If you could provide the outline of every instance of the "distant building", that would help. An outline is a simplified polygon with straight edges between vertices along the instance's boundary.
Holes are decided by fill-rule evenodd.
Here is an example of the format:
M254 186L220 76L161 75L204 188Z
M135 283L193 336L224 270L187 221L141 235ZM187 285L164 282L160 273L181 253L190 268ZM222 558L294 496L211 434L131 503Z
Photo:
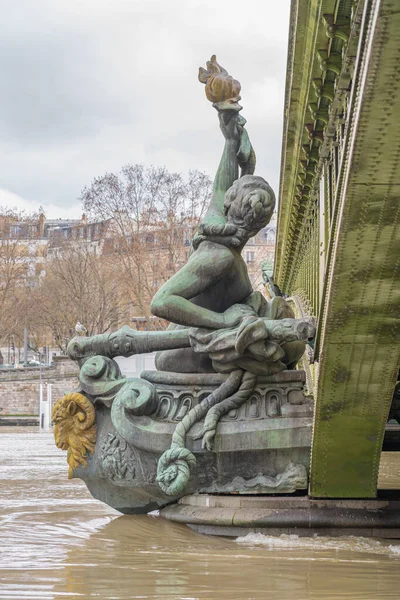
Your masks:
M170 271L170 275L184 264L189 257L193 237L197 231L198 219L184 217L180 220L173 216L163 222L157 214L149 215L145 213L138 223L125 214L116 213L112 218L89 222L84 213L81 219L47 219L42 211L37 217L20 219L7 215L0 215L0 244L12 244L18 260L26 268L25 283L33 288L46 273L46 262L59 254L66 244L87 242L91 251L95 254L102 255L132 251L139 241L141 251L145 248L147 253L155 253L164 273ZM247 243L243 251L243 257L248 267L249 275L255 289L262 289L261 262L267 258L273 260L275 246L276 226L275 212L270 223Z
M45 265L49 255L49 249L53 230L71 227L82 221L75 219L47 219L41 211L38 216L22 218L18 218L13 215L0 215L0 245L3 262L13 260L20 265L19 271L23 276L24 283L30 287L37 285L39 278L44 276L46 271Z

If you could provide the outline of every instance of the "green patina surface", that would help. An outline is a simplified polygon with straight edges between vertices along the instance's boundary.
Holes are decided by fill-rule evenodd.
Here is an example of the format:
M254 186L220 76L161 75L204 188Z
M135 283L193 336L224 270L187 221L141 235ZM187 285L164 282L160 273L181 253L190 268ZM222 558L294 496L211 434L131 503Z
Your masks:
M70 473L86 463L84 441L92 455L84 476L80 469L78 475L88 480L93 493L124 512L141 512L155 508L194 490L204 489L245 491L248 481L268 493L278 488L293 491L306 485L309 455L311 403L302 393L303 375L290 373L304 352L307 340L316 336L316 321L312 318L296 318L284 297L273 297L269 303L260 292L254 292L241 253L246 243L268 223L274 211L275 197L271 187L261 176L254 176L255 156L238 103L240 86L213 57L207 63L207 70L200 68L199 80L206 85L206 94L218 113L220 128L225 140L224 150L214 181L212 201L194 237L188 262L162 286L151 302L151 312L171 322L169 330L153 332L136 331L126 326L113 333L71 339L68 348L68 355L80 364L80 393L66 396L55 405L58 432L57 443L62 449L71 449ZM113 357L157 351L155 371L140 378L125 379ZM282 386L261 391L259 377L279 375ZM91 440L86 440L86 430L79 426L85 422L86 409L96 416L96 429L90 430ZM98 436L99 442L94 449L92 436ZM80 441L84 444L76 449L73 444ZM78 402L84 407L77 413Z
M392 12L396 4L385 1L376 12L376 26L371 32L371 51L365 63L365 89L359 108L355 104L357 133L348 155L348 179L343 189L331 269L327 284L327 304L321 331L320 372L312 454L312 493L317 496L375 496L383 437L399 366L400 312L400 184L398 177L400 152L400 77L399 50L400 14Z
M275 280L285 293L299 295L307 311L318 315L320 320L316 348L319 367L313 440L310 493L316 497L375 497L378 471L384 432L399 366L400 265L400 183L398 174L400 153L400 17L397 3L389 0L378 2L339 3L330 11L326 2L311 3L299 1L292 23L292 34L298 30L289 63L286 122L283 156ZM348 46L342 44L342 69L336 76L334 88L336 96L328 110L328 116L334 114L329 133L334 136L341 119L345 125L331 206L324 205L320 197L320 181L324 166L324 148L329 130L318 118L308 128L314 137L321 137L315 169L310 169L304 153L304 131L310 118L306 105L315 101L313 85L319 60L306 60L307 48L331 52L335 49L320 37L326 32L323 16L330 12L339 24L349 15L350 40ZM304 168L311 185L303 186L305 179L297 178ZM332 73L328 70L322 75L323 89ZM312 3L315 13L314 28L310 26ZM298 70L291 80L290 68ZM320 254L326 244L326 258ZM334 103L339 97L340 111ZM346 87L340 97L340 85ZM301 39L304 30L308 40Z
M312 145L306 125L311 121L308 111L308 103L315 100L315 94L312 90L312 79L322 76L315 59L317 48L326 48L327 44L326 34L321 24L321 14L334 12L335 1L307 0L292 1L291 22L289 36L288 65L286 84L283 142L278 215L278 234L276 243L275 264L274 274L276 283L283 289L286 285L286 273L291 263L290 259L295 254L297 235L302 226L304 213L303 206L299 216L297 208L298 202L298 191L296 186L303 180L301 176L305 173L302 161L307 160L306 153L312 150ZM303 189L303 205L308 199ZM314 148L318 149L318 141L314 140ZM307 167L311 167L312 163L308 162Z

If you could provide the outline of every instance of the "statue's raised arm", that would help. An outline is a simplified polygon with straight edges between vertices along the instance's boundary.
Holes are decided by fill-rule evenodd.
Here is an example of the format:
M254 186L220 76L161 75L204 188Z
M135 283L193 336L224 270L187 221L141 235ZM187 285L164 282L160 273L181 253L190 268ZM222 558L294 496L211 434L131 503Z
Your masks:
M217 63L215 54L207 64L207 69L199 68L199 80L206 85L205 90L207 98L213 103L213 107L217 110L221 129L225 139L225 144L223 152L214 181L212 200L205 216L199 228L200 234L211 235L230 235L235 232L232 224L227 224L224 208L225 193L239 177L239 167L241 171L241 176L254 173L256 160L254 151L251 145L247 131L244 127L246 120L238 113L243 109L239 104L241 87L239 82L229 75L225 69Z

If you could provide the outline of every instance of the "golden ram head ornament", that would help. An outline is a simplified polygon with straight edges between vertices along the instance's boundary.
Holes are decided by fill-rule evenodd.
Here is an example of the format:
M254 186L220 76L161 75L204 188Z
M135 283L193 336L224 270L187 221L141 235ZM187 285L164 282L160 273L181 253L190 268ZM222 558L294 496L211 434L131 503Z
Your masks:
M67 460L69 467L68 478L72 478L73 470L80 465L86 466L87 462L86 457L88 452L93 453L95 448L96 440L95 411L93 404L82 394L76 392L67 394L55 403L52 413L52 419L54 423L54 435L56 446L62 450L67 450Z

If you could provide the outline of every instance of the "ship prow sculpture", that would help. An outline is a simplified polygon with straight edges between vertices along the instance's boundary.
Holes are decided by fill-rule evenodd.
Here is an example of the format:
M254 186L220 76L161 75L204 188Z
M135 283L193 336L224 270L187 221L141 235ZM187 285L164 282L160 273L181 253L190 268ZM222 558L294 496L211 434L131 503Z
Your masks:
M200 69L199 80L205 84L206 95L216 109L225 144L214 182L212 200L193 240L191 254L187 263L161 287L154 297L151 306L152 314L172 322L167 331L139 332L126 326L113 333L71 339L67 354L80 365L79 388L56 403L53 411L56 445L68 452L69 476L83 478L94 497L125 513L141 513L165 506L190 493L287 494L307 487L311 439L312 403L304 393L305 373L295 368L305 350L306 342L315 335L315 321L309 318L296 318L287 301L278 296L268 300L259 292L253 291L241 252L245 244L269 222L275 208L275 196L270 186L262 177L254 175L256 160L239 103L240 84L212 56L205 69ZM123 378L115 357L158 351L155 371L144 371L139 378Z

